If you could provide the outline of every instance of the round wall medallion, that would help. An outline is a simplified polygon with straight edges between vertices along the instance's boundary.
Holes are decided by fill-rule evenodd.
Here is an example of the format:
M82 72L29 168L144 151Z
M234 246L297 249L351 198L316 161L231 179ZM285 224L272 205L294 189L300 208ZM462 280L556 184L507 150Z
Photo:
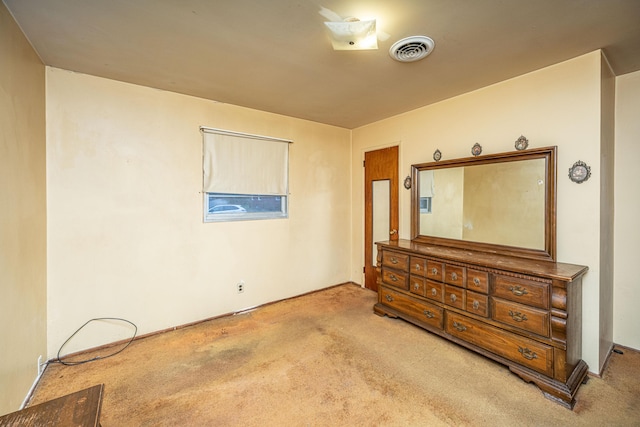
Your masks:
M441 160L442 155L439 149L436 149L436 150L433 155L433 159L437 162L437 161Z
M472 156L477 156L481 154L482 152L482 148L480 144L476 142L472 148L471 153L474 155Z
M406 189L410 189L412 181L410 176L407 176L404 180L404 186Z
M591 175L591 171L589 166L585 162L577 161L569 170L569 178L574 182L579 184L588 180Z
M518 150L525 150L528 146L528 140L526 137L522 136L520 136L515 142L515 148Z

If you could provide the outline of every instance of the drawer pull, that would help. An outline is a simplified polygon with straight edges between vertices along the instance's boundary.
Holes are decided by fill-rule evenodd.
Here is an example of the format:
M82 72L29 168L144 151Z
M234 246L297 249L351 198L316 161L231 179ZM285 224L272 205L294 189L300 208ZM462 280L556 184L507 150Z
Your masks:
M453 323L453 327L457 330L461 332L467 331L466 330L467 328L463 325L455 321Z
M391 263L394 264L398 264L398 261L396 257L391 257Z
M480 286L480 279L476 277L476 278L473 279L473 283L477 286Z
M456 281L458 277L456 273L454 271L451 275L452 280L455 281Z
M392 281L397 282L398 280L398 279L394 274L390 274L390 276L389 276Z
M473 302L473 308L474 310L478 310L480 305L479 301L475 300Z
M423 312L426 317L430 319L435 317L434 313L428 310L424 310L424 312Z
M421 289L420 288L420 284L419 283L415 283L414 285L414 289L417 290Z
M520 286L511 286L509 289L514 295L518 296L522 296L528 293L528 291L524 288Z
M437 290L436 288L432 288L431 292L433 296L436 296L437 294Z
M421 268L420 264L416 264L415 269L417 270L415 271L420 271L421 269Z
M520 352L523 357L529 360L537 359L538 358L536 353L527 348L518 347L518 351Z
M432 271L432 275L438 275L438 271L437 268L432 268L431 273Z
M523 314L519 312L515 312L510 310L509 313L509 314L514 321L519 322L527 321L528 319L525 314Z
M451 294L450 297L451 301L454 302L455 302L457 298L455 294Z
M391 295L387 294L385 297L388 302L392 302L394 299Z

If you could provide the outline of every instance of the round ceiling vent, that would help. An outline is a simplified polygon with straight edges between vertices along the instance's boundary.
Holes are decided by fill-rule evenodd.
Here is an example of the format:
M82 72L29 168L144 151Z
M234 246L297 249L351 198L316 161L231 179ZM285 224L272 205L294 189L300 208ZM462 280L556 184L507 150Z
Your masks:
M435 44L431 38L424 36L411 36L398 41L392 45L389 51L390 56L394 59L401 62L412 62L420 60L429 55L433 51Z

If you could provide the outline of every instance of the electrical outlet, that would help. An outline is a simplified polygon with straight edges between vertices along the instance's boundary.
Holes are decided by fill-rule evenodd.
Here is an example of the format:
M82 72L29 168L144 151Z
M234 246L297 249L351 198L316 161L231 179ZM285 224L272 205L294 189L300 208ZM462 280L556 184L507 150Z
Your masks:
M245 289L245 282L241 280L241 281L237 283L236 287L237 289L237 293L243 293Z

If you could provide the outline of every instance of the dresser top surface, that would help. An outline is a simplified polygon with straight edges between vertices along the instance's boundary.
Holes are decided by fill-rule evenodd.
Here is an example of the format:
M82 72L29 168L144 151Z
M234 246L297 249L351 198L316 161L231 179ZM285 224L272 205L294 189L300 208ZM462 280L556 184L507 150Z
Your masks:
M400 239L396 241L376 242L382 247L419 254L425 256L439 259L473 264L483 267L541 276L551 279L557 279L568 282L572 281L589 271L587 266L547 261L534 260L475 251L443 246L414 242L410 240Z

